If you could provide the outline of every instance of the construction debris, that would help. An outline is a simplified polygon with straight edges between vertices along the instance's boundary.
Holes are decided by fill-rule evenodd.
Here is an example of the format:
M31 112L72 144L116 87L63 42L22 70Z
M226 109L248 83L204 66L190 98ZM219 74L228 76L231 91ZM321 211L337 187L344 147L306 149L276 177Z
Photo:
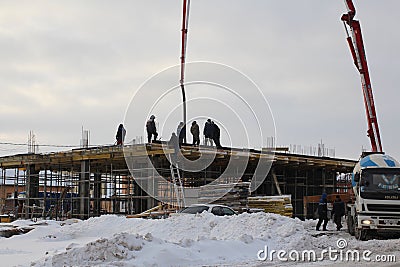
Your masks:
M18 227L11 224L0 224L0 237L3 237L8 238L15 235L19 235L24 234L34 229L33 227Z
M127 215L126 218L163 218L168 217L169 214L172 213L176 212L176 207L173 207L164 203L165 204L160 204L157 206L138 214L131 215Z
M279 214L285 216L292 217L293 215L293 208L291 202L291 195L282 195L280 196L264 196L248 197L248 205L249 209L259 209L267 213L274 213Z
M249 195L249 190L250 182L237 182L239 183L215 184L216 185L210 184L200 187L199 196L199 203L209 203L226 205L230 207L236 211L240 213L247 210L247 199ZM222 195L224 196L216 200L215 201L216 196L220 196Z
M10 214L11 215L7 214L3 214L1 215L0 216L0 223L9 223L13 221L14 221L15 218L14 215Z

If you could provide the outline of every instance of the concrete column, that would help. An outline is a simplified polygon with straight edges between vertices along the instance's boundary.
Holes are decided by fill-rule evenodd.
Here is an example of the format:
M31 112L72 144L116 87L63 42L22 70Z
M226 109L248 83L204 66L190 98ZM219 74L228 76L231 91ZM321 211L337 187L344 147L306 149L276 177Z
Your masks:
M93 209L94 213L94 216L100 216L101 206L101 200L100 202L101 194L101 174L99 173L95 173L94 176L94 189L93 187L94 193L94 205Z
M81 169L79 185L79 216L81 219L85 219L89 217L89 186L90 172L89 174L90 166L90 161L86 160L85 161L81 161Z
M323 186L323 191L326 191L326 169L322 168L324 169L321 169L322 182Z
M26 175L27 179L26 188L26 196L25 205L29 206L33 206L34 204L39 207L39 200L37 199L39 196L39 170L36 170L35 165L29 165L27 166ZM29 219L29 209L25 209L25 217Z
M146 210L147 210L147 202L145 199L141 198L136 198L134 201L134 213L140 213ZM147 195L141 187L135 182L134 183L134 196L145 196Z

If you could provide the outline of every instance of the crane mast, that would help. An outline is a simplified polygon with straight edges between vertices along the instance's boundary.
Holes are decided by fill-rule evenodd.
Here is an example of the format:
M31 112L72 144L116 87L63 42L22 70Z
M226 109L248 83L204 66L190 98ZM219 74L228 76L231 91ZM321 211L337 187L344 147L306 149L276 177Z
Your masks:
M347 4L348 13L342 15L341 20L343 21L347 35L347 41L356 67L360 74L367 118L368 126L367 134L370 139L373 152L383 152L375 107L374 102L370 78L362 35L359 21L354 19L356 12L355 7L352 0L345 0L346 6ZM350 35L348 29L350 29Z

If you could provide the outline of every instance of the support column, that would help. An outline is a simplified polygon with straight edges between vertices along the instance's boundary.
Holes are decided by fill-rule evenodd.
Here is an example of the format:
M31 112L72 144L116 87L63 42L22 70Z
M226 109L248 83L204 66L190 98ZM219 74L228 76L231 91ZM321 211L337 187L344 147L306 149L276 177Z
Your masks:
M140 213L146 210L147 210L147 202L144 197L145 196L147 195L138 184L134 180L133 190L134 188L134 196L136 196L134 203L134 212L136 213Z
M93 208L94 216L100 216L101 210L101 174L99 173L95 173L94 176L94 206Z
M25 205L30 206L36 205L37 207L40 204L38 199L39 197L39 170L36 170L35 165L28 165L27 168L26 172L27 170L26 176L27 174L26 192L26 196ZM29 209L25 209L25 217L29 219Z
M325 190L326 193L326 172L325 168L323 168L321 169L322 183L323 187L323 191L322 194Z
M47 166L44 171L44 176L43 193L43 206L44 210L42 216L43 214L43 219L47 218L46 217L47 211L49 211L51 207L50 208L50 204L47 203Z
M89 174L90 168L90 161L88 160L84 160L86 161L81 161L81 169L79 185L79 216L81 219L85 219L89 217L89 186L90 172Z
M120 205L119 198L120 192L118 187L117 189L117 183L120 185L119 181L117 181L117 174L115 174L113 178L113 191L112 195L113 203L113 213L119 213L120 211Z

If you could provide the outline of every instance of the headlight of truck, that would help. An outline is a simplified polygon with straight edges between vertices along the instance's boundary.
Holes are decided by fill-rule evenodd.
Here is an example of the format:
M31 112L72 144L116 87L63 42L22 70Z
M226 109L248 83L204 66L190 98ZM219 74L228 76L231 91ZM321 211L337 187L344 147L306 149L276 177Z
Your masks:
M370 225L374 223L374 221L372 220L363 220L362 219L361 224Z

